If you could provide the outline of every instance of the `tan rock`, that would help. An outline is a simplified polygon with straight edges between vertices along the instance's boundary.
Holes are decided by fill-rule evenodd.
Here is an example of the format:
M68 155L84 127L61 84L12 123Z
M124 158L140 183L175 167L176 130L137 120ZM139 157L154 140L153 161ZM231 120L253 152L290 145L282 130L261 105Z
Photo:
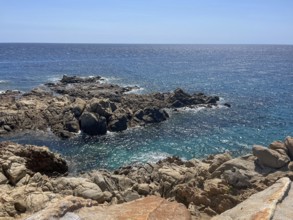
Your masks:
M211 156L212 158L211 157L211 162L209 170L210 173L213 173L219 166L225 162L226 162L232 159L231 155L227 153L223 153L225 154L219 154Z
M293 159L293 137L288 136L288 138L287 136L284 142L285 145L288 150L288 153L292 161Z
M189 212L185 206L176 202L169 202L162 198L154 196L150 196L145 198L140 199L127 203L117 205L113 205L108 207L101 207L99 206L87 208L82 208L74 213L83 220L102 219L125 220L129 219L134 220L191 220L191 216Z
M10 183L14 185L21 179L26 176L26 168L24 164L14 163L12 163L6 170L5 168L5 172L8 178Z
M82 198L72 196L68 196L53 202L44 209L30 216L31 217L23 218L26 220L38 220L59 219L65 219L70 216L74 217L76 218L68 218L71 219L79 219L79 217L73 213L72 215L72 212L83 207L90 207L98 204L97 203L97 202L90 200L86 200ZM92 219L96 219L98 218L94 218Z
M258 145L254 145L252 151L253 149L253 153L255 157L256 156L261 164L268 167L275 168L280 168L286 165L290 160L288 156L284 151L283 153L281 152L276 150L272 150L262 146Z
M216 217L212 218L212 220L268 220L272 219L274 213L276 208L277 203L281 201L285 197L287 192L290 187L290 182L291 182L289 178L283 178L278 180L275 184L261 192L257 193L253 195L243 202L239 204L235 207L227 211Z

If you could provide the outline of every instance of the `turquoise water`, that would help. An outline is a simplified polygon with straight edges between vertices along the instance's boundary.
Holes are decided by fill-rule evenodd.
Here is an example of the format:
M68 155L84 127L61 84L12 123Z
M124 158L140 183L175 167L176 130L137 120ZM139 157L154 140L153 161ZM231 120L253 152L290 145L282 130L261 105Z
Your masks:
M235 155L240 155L249 152L253 144L268 144L272 141L293 134L293 46L253 45L128 45L52 44L0 44L0 90L15 89L26 91L43 83L60 79L63 74L88 76L93 75L101 75L111 82L123 85L138 85L143 89L138 92L170 91L180 87L190 92L196 92L201 91L211 95L219 95L223 102L230 102L233 107L199 110L186 110L179 113L172 113L169 120L160 124L149 126L145 128L134 128L121 133L110 133L105 136L92 138L80 136L70 141L60 140L52 136L49 132L38 134L19 134L8 139L23 143L46 145L55 151L62 153L70 163L72 171L77 171L95 168L114 168L131 163L145 161L155 161L169 155L176 155L186 159L194 157L201 158L208 154L226 151L230 151Z

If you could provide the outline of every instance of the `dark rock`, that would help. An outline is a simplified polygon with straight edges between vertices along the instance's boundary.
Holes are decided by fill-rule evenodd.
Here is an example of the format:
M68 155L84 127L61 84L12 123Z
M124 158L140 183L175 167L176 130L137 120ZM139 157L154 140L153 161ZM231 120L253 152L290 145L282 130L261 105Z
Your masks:
M224 103L224 107L225 106L229 108L231 107L231 104L229 103Z
M75 83L92 83L96 82L100 79L102 78L100 76L84 78L79 77L75 76L69 76L63 75L63 77L60 82L64 84Z
M142 120L147 123L156 123L164 121L169 117L168 113L164 110L157 107L148 107L143 110L143 115Z
M122 131L127 129L127 121L128 121L126 116L122 114L115 114L110 117L110 120L108 124L108 128L110 131L119 132L117 131Z
M106 134L107 130L107 126L106 119L105 117L96 115L93 113L88 112L85 112L81 115L80 120L80 126L82 131L90 135L101 135Z

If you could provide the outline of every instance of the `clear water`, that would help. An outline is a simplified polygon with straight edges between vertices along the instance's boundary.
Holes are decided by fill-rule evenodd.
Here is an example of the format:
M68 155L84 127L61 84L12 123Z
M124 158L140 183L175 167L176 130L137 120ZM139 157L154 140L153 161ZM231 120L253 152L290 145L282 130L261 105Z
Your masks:
M54 137L48 132L37 134L21 134L0 140L8 139L19 142L49 146L53 150L61 153L69 160L72 172L96 168L106 168L111 169L134 162L149 161L156 161L168 155L176 155L186 159L194 157L201 158L208 154L226 151L230 151L237 155L248 153L253 144L259 144L268 145L272 140L283 139L288 135L293 136L293 46L255 45L118 45L64 44L0 44L0 90L13 89L27 91L43 83L60 79L63 74L84 76L99 75L106 77L110 82L122 85L138 85L144 89L139 92L170 91L180 87L190 92L196 92L201 91L211 95L219 95L223 101L231 103L232 107L173 113L168 121L143 128L133 128L121 133L110 133L102 137L91 138L81 136L69 141L60 140Z

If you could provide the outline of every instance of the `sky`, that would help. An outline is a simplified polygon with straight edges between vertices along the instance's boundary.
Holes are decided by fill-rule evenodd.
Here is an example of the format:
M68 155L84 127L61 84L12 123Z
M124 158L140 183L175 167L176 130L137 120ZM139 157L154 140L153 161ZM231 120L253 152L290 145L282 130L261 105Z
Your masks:
M27 42L60 43L136 43L175 44L293 44L293 0L190 0L61 0L0 0L0 42Z

